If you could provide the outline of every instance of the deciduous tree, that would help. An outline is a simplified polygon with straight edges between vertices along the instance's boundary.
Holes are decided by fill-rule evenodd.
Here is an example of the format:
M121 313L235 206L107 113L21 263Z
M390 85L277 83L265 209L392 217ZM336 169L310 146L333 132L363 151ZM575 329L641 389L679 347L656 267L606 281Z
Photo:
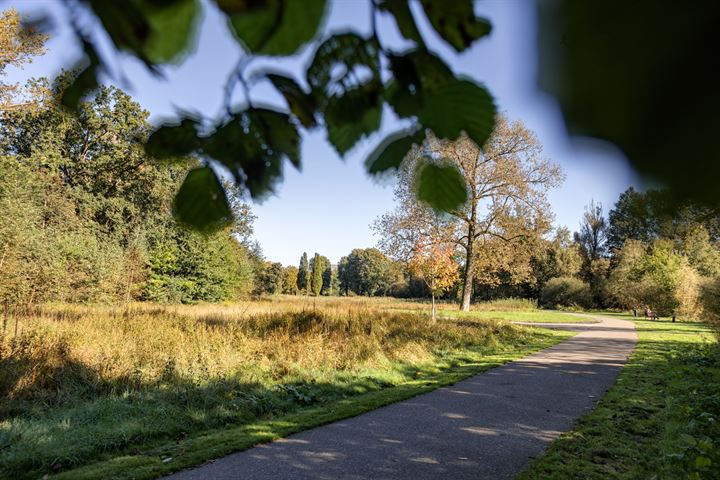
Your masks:
M570 232L566 227L558 227L552 239L548 240L543 240L532 260L533 276L535 280L535 291L540 292L544 284L550 279L560 277L575 277L579 274L582 264L582 259L580 254L578 245L573 242Z
M395 189L396 209L375 221L374 228L380 237L379 246L394 258L408 258L417 239L427 235L437 216L428 205L417 200L413 193L413 188L419 180L417 167L420 160L429 158L439 166L450 165L458 170L467 186L467 200L462 207L451 210L444 221L455 227L454 241L460 250L463 260L461 309L469 310L473 292L473 281L477 274L477 259L487 255L487 247L545 234L549 230L552 216L547 199L547 190L560 184L564 177L561 169L542 155L542 148L536 136L519 121L511 122L503 115L499 115L490 138L480 147L470 137L462 136L456 141L441 140L429 134L423 146L413 149L403 164L399 174L399 181Z
M662 238L680 241L691 231L701 225L708 233L710 242L715 243L720 242L720 213L717 208L705 206L693 201L678 202L670 190L648 190L640 193L631 186L621 195L609 213L607 235L609 250L622 248L626 240L639 240L649 245L657 239Z
M574 234L575 241L579 246L584 261L587 265L592 261L605 257L607 254L607 223L603 211L602 204L591 200L590 204L586 206L580 225L580 230Z
M283 294L297 295L298 291L298 287L297 283L298 277L298 267L292 266L288 266L283 269Z
M264 261L258 272L256 272L255 287L255 292L262 294L278 294L283 292L284 272L282 264L277 262Z
M359 295L366 295L371 296L387 294L390 288L397 279L397 273L393 267L391 260L378 250L373 248L355 249L347 256L341 259L338 266L341 289L347 294L351 291Z
M172 218L172 195L186 173L187 166L149 162L141 142L149 130L146 113L122 91L109 87L98 89L97 95L79 104L77 115L68 115L54 102L42 103L38 109L5 111L0 118L0 153L3 173L0 177L0 191L16 193L7 198L15 203L0 210L0 230L15 231L21 214L25 238L21 242L0 240L2 251L11 245L23 245L22 262L23 288L7 287L23 295L12 302L61 301L108 302L141 298L163 301L214 301L235 299L251 290L253 281L248 248L237 240L242 237L239 225L244 224L245 240L252 231L252 215L246 204L236 212L237 223L207 235L188 230ZM10 284L10 276L2 276L0 280L0 291ZM5 238L20 239L13 233ZM186 159L189 164L198 160Z
M2 80L8 67L22 68L23 66L33 62L34 58L45 53L45 46L48 36L27 25L23 25L19 14L16 9L12 8L1 12L0 17L0 113L15 110L29 110L39 108L39 97L44 96L47 92L42 82L30 82L24 86L17 83L8 83Z
M412 255L408 264L411 272L421 278L425 283L431 295L432 308L431 313L432 323L436 322L436 297L451 289L458 279L458 265L454 258L455 247L454 243L445 242L440 239L420 239L413 249Z

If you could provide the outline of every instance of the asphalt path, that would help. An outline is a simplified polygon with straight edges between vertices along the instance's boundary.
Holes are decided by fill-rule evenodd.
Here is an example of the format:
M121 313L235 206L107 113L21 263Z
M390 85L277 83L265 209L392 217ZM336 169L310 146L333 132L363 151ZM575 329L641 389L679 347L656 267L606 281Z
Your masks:
M167 477L174 480L217 479L324 479L361 480L394 479L509 479L517 475L558 436L571 428L573 421L594 408L598 400L611 385L633 349L637 339L633 322L595 316L599 323L540 325L580 331L576 336L553 347L446 387L351 418L306 431L243 451Z

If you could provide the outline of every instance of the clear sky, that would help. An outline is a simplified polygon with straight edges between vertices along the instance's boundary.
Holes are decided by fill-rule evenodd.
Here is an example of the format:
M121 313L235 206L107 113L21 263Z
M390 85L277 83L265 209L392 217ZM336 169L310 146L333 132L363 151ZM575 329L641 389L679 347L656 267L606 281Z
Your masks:
M417 20L430 48L440 54L457 73L466 74L486 84L502 110L512 119L520 119L538 135L547 157L561 165L567 176L564 185L549 195L556 217L556 224L576 230L585 205L593 198L609 210L621 192L639 182L620 152L609 146L588 140L573 140L567 135L557 103L537 88L536 15L534 3L529 0L489 0L475 3L476 13L491 19L493 33L460 55L455 54L429 27L417 2L411 2ZM288 165L275 195L253 207L256 216L255 235L268 259L296 265L303 251L322 253L334 263L353 248L374 246L377 242L368 226L375 218L393 207L392 188L388 182L380 184L364 172L363 159L384 136L402 124L387 109L383 114L382 131L359 144L342 160L326 140L323 130L304 135L302 147L303 168L301 174ZM205 3L205 15L200 25L196 50L178 67L167 68L165 79L154 78L135 60L122 56L113 65L114 75L128 80L121 83L107 79L129 92L151 114L151 121L158 122L173 115L179 109L214 115L222 110L223 87L229 72L243 53L225 27L219 14ZM0 8L16 7L22 14L48 10L56 15L47 54L20 72L9 71L10 81L35 76L53 76L63 67L72 66L81 56L63 17L63 11L54 0L0 1ZM332 0L325 30L340 31L351 29L367 33L370 25L369 0ZM269 58L256 61L250 71L269 66L291 72L301 81L312 53L312 46L291 60L282 62ZM399 48L404 45L390 17L383 17L378 24L383 44ZM252 99L284 104L269 84L258 84L251 91ZM239 87L235 100L240 106L243 101Z

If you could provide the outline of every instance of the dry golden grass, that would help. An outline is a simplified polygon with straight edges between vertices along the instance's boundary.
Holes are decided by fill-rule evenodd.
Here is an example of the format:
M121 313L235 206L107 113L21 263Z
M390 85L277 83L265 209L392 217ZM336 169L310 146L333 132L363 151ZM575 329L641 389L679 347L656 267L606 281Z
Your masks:
M198 385L219 379L267 385L291 377L294 381L323 380L339 371L381 367L395 361L418 363L429 361L439 351L492 343L494 334L510 332L511 327L498 321L464 322L449 320L433 325L420 313L428 308L424 303L378 298L310 298L279 296L225 305L186 305L168 306L136 303L125 307L69 305L48 305L38 309L34 317L19 319L19 333L15 338L13 324L0 346L0 397L4 399L4 406L0 408L0 418L23 411L28 404L63 405L79 399L117 392L191 384Z

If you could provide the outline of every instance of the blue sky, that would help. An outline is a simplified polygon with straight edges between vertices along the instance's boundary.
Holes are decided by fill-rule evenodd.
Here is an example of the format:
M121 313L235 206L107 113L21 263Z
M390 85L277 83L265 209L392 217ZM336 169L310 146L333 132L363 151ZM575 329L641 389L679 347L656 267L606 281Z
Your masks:
M460 55L455 54L429 27L416 1L411 4L429 47L440 54L457 73L466 74L486 84L495 97L498 107L512 119L521 119L538 135L547 157L561 165L568 176L563 186L551 192L550 197L557 223L576 231L584 206L593 198L609 210L621 192L629 186L640 183L620 152L611 146L587 139L571 139L566 132L556 101L536 88L536 14L534 3L527 0L490 0L475 3L476 13L491 19L494 32ZM386 134L397 129L400 123L388 109L384 112L381 132L361 142L342 160L327 142L323 130L304 135L302 149L303 166L301 174L288 166L275 195L253 207L256 216L255 235L268 259L296 265L303 251L321 253L336 262L353 248L374 246L377 242L368 226L375 218L393 207L391 182L379 183L365 174L363 159ZM205 15L200 25L196 50L181 65L166 69L165 81L148 74L139 62L123 56L113 63L115 77L125 76L129 83L114 83L126 90L145 108L151 112L151 121L158 123L180 109L215 115L222 110L223 87L228 74L243 52L228 32L219 14L205 5ZM47 54L20 72L9 71L10 81L35 76L52 76L62 68L73 65L80 55L56 1L48 0L0 1L3 9L14 5L21 13L31 14L41 10L57 14ZM369 0L334 0L326 22L326 31L370 31ZM257 59L249 71L269 66L291 72L299 79L304 78L304 69L312 55L311 46L291 60ZM404 45L390 17L383 17L378 24L384 44L398 48ZM252 99L284 105L270 85L257 84L251 91ZM234 99L238 106L244 101L239 87Z

